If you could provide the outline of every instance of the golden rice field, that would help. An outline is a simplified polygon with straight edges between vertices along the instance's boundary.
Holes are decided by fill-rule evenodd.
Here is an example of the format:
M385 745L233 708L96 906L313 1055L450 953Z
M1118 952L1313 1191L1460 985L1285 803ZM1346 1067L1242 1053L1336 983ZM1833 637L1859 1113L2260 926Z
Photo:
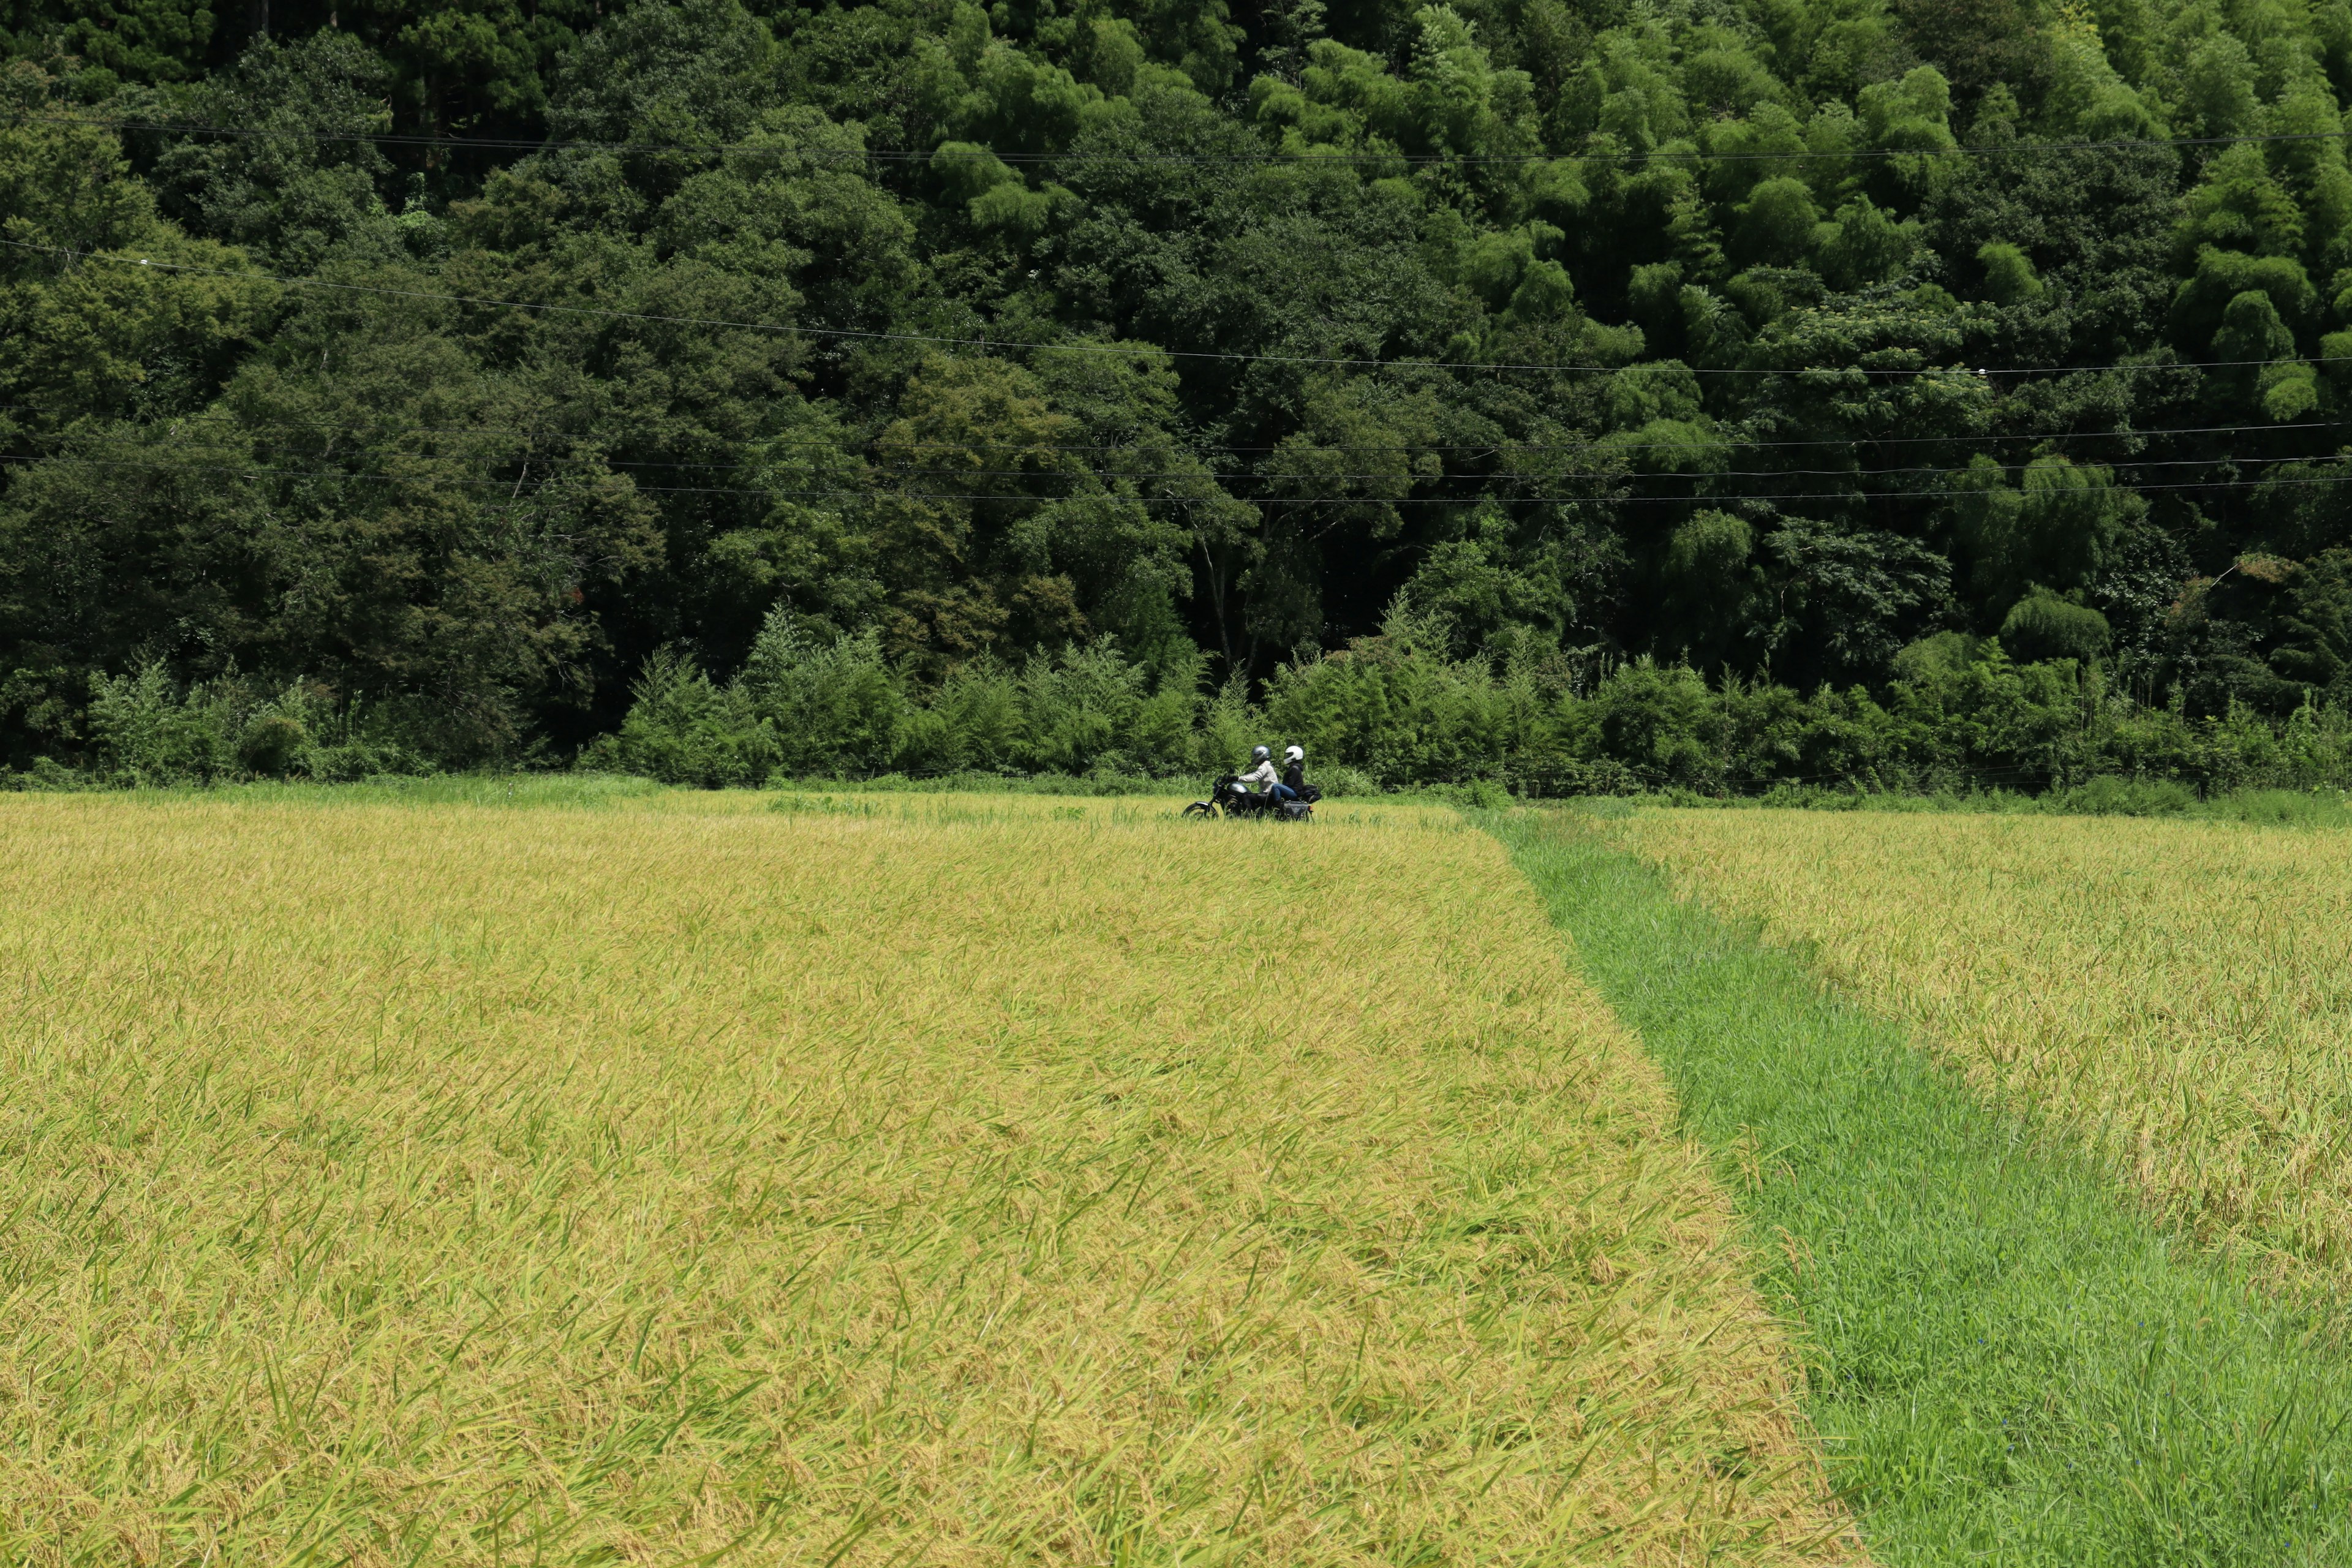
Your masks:
M1308 829L1176 823L1168 803L663 796L603 811L145 797L0 797L0 1561L14 1563L1772 1563L1857 1559L1790 1412L1778 1332L1747 1284L1724 1199L1675 1134L1663 1081L1582 984L1496 844L1446 816L1331 809Z
M2280 1279L2340 1283L2352 1270L2352 839L2335 832L2140 819L1727 810L1639 812L1606 830L1669 870L1680 890L1762 923L1768 939L1809 949L1831 979L1860 998L1914 1020L1972 1077L2018 1107L2055 1114L2126 1167L2164 1211L2209 1239L2253 1253Z

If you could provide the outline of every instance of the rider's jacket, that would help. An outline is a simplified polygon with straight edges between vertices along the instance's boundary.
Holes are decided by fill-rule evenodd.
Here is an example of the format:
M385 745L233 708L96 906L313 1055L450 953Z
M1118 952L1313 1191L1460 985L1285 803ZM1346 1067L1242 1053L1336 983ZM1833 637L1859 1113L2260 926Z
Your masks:
M1271 759L1259 763L1255 769L1237 777L1236 783L1244 788L1253 784L1262 784L1270 788L1277 780L1277 774Z

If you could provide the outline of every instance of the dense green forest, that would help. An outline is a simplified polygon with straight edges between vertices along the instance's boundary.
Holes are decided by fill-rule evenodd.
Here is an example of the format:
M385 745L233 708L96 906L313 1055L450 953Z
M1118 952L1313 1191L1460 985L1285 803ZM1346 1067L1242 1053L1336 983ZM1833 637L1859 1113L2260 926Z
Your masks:
M886 0L885 4L0 0L0 761L15 778L361 773L572 759L717 784L793 772L1200 769L1253 738L1297 738L1381 781L1503 776L1525 787L2059 782L2095 772L2343 782L2352 684L2352 4L2345 0Z

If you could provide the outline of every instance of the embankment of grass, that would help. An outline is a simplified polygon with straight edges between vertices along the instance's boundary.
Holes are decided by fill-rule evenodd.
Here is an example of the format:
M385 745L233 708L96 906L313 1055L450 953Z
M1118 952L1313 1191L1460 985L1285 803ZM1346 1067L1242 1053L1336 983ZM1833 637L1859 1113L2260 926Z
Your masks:
M1986 816L2155 817L2326 828L2352 827L2352 794L2335 786L2308 788L2246 787L2204 795L2179 781L2097 776L2076 784L2034 794L1999 788L1916 792L1861 790L1822 785L1780 784L1751 797L1713 795L1675 787L1640 797L1610 797L1618 802L1684 807Z
M2318 1323L2270 1299L2129 1207L2093 1166L2021 1121L1990 1110L1961 1081L1913 1048L1899 1027L1824 994L1804 965L1673 897L1664 879L1564 812L1523 812L1488 819L1579 951L1585 973L1670 1075L1690 1129L1715 1148L1756 1243L1766 1291L1798 1327L1810 1413L1874 1555L1883 1564L2262 1565L2339 1563L2352 1559L2352 1368Z
M123 793L283 802L303 800L602 807L669 795L746 795L777 792L919 795L978 794L1096 798L1196 796L1209 793L1212 774L1149 775L1112 773L1023 774L971 770L942 774L774 779L760 788L704 789L598 771L493 771L415 775L381 774L349 782L262 778L129 787L51 764L26 774L0 766L0 794ZM1782 784L1756 795L1721 795L1671 785L1646 795L1586 797L1605 809L1630 809L1638 805L1711 809L1754 808L1873 813L2169 817L2322 828L2352 827L2352 794L2341 788L2245 788L2202 796L2185 783L2104 777L2037 795L2000 788L1923 793ZM1407 799L1446 807L1493 809L1510 804L1510 792L1492 779L1386 786L1362 769L1331 764L1316 768L1313 778L1326 800Z
M49 794L21 798L95 800L166 813L197 805L234 807L265 814L282 808L412 807L430 811L466 807L660 816L837 816L940 826L1022 822L1129 825L1177 821L1193 793L1171 784L1159 795L1128 793L1091 795L1026 789L871 789L821 783L749 789L702 790L615 774L582 773L456 774L332 784L260 782L222 785ZM1313 830L1402 826L1445 834L1475 833L1451 796L1387 793L1318 803ZM1211 834L1310 831L1275 822L1239 821L1200 826Z
M638 808L665 798L719 793L683 790L646 778L614 773L514 771L411 775L385 774L352 782L264 779L230 783L73 791L26 790L26 795L85 795L154 803L215 802L247 805L378 805L551 807L581 809Z
M382 774L348 782L271 778L120 786L56 769L47 775L15 774L0 767L0 798L9 795L121 795L145 798L203 798L265 804L294 803L523 805L599 808L669 797L742 800L774 795L849 795L919 798L967 795L1095 799L1190 799L1207 795L1213 783L1210 774L1152 776L1135 774L1004 774L975 771L919 777L895 773L862 778L776 779L759 788L707 789L667 784L637 775L591 771L492 771L427 774ZM1325 800L1412 801L1444 808L1506 805L1508 795L1495 784L1445 784L1387 791L1357 769L1332 768L1316 774Z

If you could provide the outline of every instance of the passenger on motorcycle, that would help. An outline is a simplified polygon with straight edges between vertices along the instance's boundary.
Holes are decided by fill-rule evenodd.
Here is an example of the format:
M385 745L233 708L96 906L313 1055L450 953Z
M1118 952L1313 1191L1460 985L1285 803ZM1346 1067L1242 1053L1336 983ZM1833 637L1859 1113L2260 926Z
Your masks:
M1286 749L1284 768L1281 786L1285 793L1283 798L1304 798L1307 787L1303 772L1304 752L1300 745L1294 743Z

